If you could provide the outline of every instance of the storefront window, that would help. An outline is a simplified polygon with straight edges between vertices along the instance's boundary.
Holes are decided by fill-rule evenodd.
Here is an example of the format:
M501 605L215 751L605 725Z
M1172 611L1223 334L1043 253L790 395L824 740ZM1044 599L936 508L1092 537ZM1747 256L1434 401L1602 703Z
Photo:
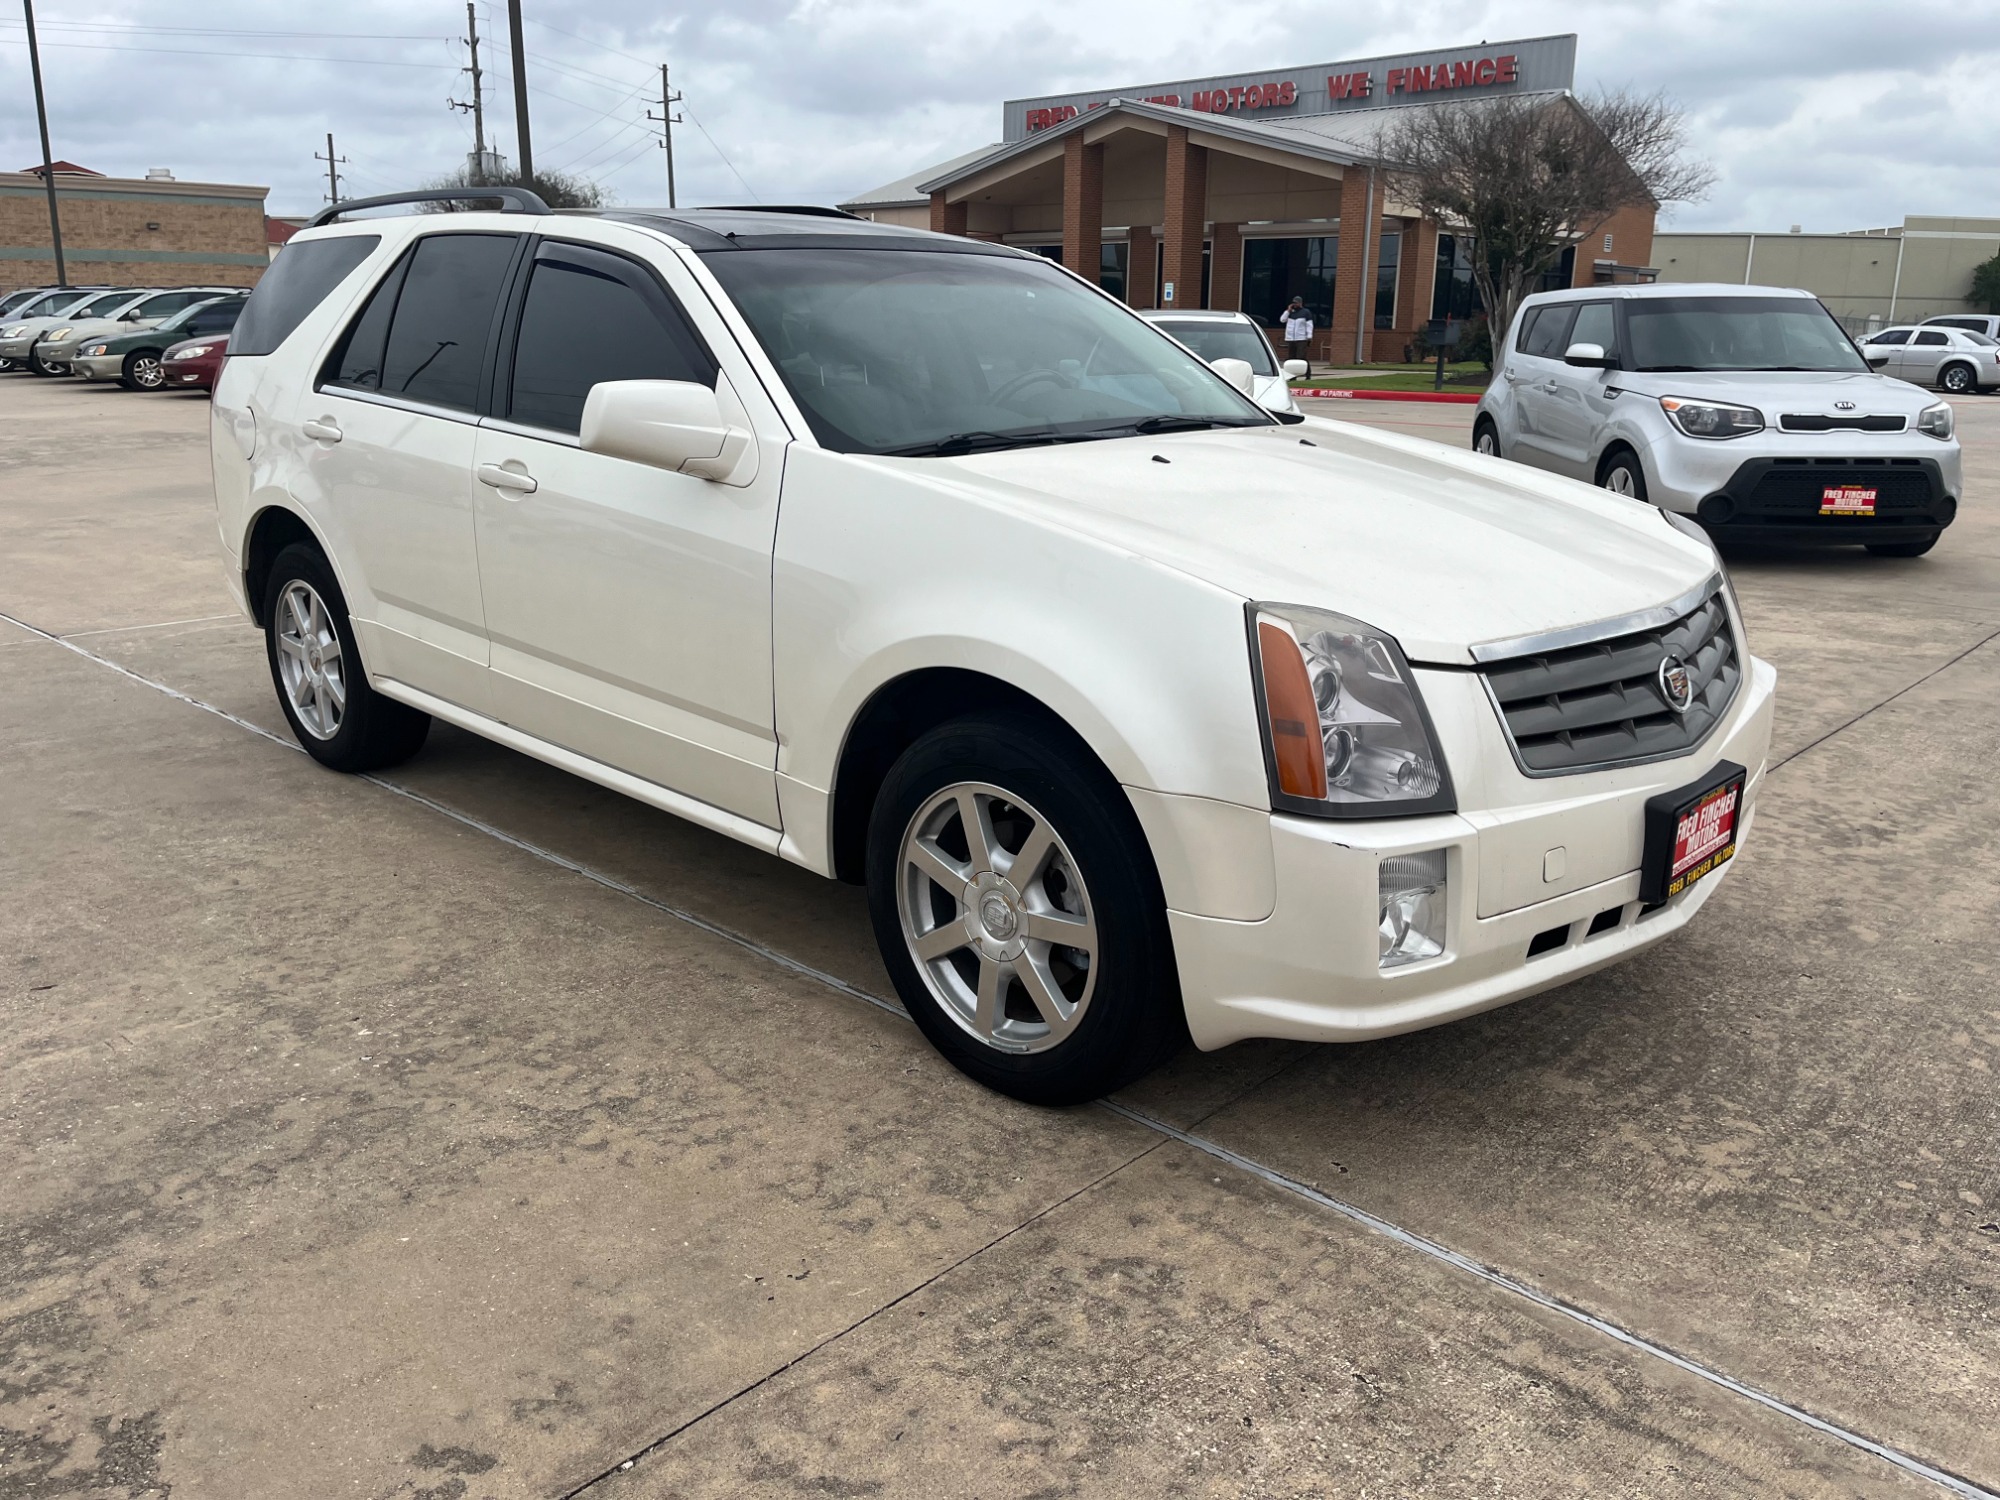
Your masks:
M1339 237L1330 235L1298 238L1254 238L1244 241L1242 310L1266 328L1281 325L1284 311L1293 296L1301 296L1318 329L1330 327Z
M1101 245L1099 283L1104 290L1122 300L1126 297L1129 245L1125 242L1106 242Z
M1389 329L1395 327L1395 320L1401 231L1386 231L1381 235L1376 276L1374 324L1375 329Z
M1437 267L1431 318L1465 319L1483 311L1483 305L1472 277L1472 255L1477 242L1472 236L1440 234L1438 241ZM1536 279L1530 291L1539 292L1566 289L1572 285L1575 261L1575 246L1566 248L1556 264Z

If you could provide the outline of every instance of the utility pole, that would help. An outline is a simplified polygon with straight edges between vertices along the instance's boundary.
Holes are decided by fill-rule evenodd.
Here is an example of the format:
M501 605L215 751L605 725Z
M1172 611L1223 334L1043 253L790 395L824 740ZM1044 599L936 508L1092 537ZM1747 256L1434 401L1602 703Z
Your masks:
M662 111L657 116L648 111L647 118L663 125L663 144L666 154L669 208L677 208L672 135L672 124L680 122L681 117L672 113L672 105L680 101L681 95L673 92L670 87L668 64L662 63L661 68L662 94Z
M471 74L472 98L469 105L452 99L446 102L450 108L471 113L475 130L474 173L475 180L483 179L488 168L483 116L482 72L479 59L479 38L477 30L474 0L468 0L466 5L468 29L467 43L470 53L470 65L467 71Z
M314 160L326 162L329 182L329 203L336 203L340 202L339 179L337 169L337 164L345 164L347 159L335 156L333 135L330 131L326 137L326 153L323 158L315 152Z
M61 236L57 198L54 180L54 163L51 148L35 24L31 0L23 0L36 106L43 154L43 174L51 229L53 254L57 286L68 287Z
M522 29L521 0L509 0L509 25L518 145L519 173L523 182L531 182L534 172L531 143L525 56Z

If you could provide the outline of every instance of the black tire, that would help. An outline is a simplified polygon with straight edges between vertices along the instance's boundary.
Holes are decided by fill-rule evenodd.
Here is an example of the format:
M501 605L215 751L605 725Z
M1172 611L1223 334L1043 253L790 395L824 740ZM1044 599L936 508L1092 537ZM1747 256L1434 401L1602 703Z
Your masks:
M26 365L33 374L44 377L55 377L65 373L65 367L53 366L45 363L31 347Z
M1935 532L1926 537L1915 541L1868 544L1866 550L1872 555L1894 558L1913 558L1922 556L1930 551L1936 545L1941 533Z
M327 562L315 547L295 543L283 549L273 563L264 603L267 654L280 706L303 749L319 763L337 771L357 773L380 769L405 761L422 747L430 726L430 716L374 692L369 685L339 586ZM326 623L338 641L341 684L345 696L329 734L324 724L307 725L286 682L281 635L287 635L286 595L295 583L305 586L324 608Z
M1500 442L1496 423L1490 418L1483 415L1476 420L1472 438L1473 451L1497 457L1501 456Z
M1623 494L1642 502L1648 499L1645 476L1639 460L1631 452L1621 451L1610 456L1601 467L1598 483L1599 487ZM1621 473L1630 488L1622 488L1617 481Z
M155 349L141 349L128 354L122 364L118 383L125 389L150 391L162 389L166 379L162 362L162 351Z
M905 1007L933 1045L962 1072L988 1087L1031 1104L1058 1106L1087 1102L1130 1083L1172 1055L1188 1039L1164 898L1141 827L1120 787L1086 751L1030 717L996 713L957 720L924 734L892 766L871 813L866 862L870 911L881 955ZM1039 814L1061 845L1043 867L1060 891L1072 862L1082 896L1071 896L1094 923L1096 945L1082 983L1066 960L1066 984L1088 983L1072 1031L1038 1051L1008 1050L979 1036L933 993L906 938L902 905L905 838L942 791L974 782L1019 802L992 801L996 844L1019 854L1027 818ZM1000 1009L1008 1024L1032 1029L1043 1024L1018 977L1002 981ZM985 962L969 943L947 958L968 985ZM919 880L927 900L961 912L964 897ZM1051 968L1069 950L1042 948Z
M1938 382L1941 389L1952 395L1963 395L1972 391L1976 382L1976 374L1972 368L1962 363L1953 363L1944 367L1939 373Z
M7 358L0 358L0 373L10 373L15 371L19 368L15 360Z

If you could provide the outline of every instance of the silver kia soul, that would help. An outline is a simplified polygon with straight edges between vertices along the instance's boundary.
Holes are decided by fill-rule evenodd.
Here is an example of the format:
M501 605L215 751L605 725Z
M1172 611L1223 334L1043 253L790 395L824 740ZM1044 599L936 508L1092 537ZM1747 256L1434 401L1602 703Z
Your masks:
M1954 518L1961 489L1961 463L1951 407L1914 386L1873 372L1848 335L1812 294L1801 290L1719 284L1682 284L1580 289L1529 297L1514 320L1475 418L1474 449L1600 485L1695 519L1718 541L1849 544L1886 556L1911 557L1926 553Z

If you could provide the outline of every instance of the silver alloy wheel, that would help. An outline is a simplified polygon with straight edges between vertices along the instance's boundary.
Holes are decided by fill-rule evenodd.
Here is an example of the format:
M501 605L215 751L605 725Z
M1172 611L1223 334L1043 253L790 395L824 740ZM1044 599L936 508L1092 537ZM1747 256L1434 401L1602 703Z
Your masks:
M1071 1036L1090 1003L1097 975L1099 940L1089 896L1069 850L1044 816L1014 795L988 783L966 782L944 787L924 802L907 826L899 853L897 899L903 935L920 976L945 1013L977 1040L999 1051L1021 1054L1045 1051Z
M280 679L293 713L306 730L320 740L330 740L337 734L343 721L347 692L341 641L329 610L309 583L293 578L280 595L275 626Z
M145 389L153 389L162 384L164 379L163 365L160 357L152 355L142 355L133 360L132 375L134 383Z
M1497 456L1497 440L1495 432L1489 427L1482 427L1475 437L1474 450L1478 453L1490 456Z
M1971 374L1964 366L1955 364L1946 369L1941 380L1941 384L1944 390L1953 394L1962 394L1972 385Z
M1613 493L1630 498L1637 498L1637 484L1630 466L1621 463L1613 466L1606 474L1603 487Z

